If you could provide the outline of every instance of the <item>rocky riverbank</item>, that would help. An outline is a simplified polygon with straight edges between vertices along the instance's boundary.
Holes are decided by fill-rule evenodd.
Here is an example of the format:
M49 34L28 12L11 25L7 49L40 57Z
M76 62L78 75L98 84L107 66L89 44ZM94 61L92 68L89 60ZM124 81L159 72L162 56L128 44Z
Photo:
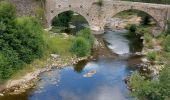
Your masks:
M152 41L152 48L149 48L148 44L149 45L145 40L143 42L144 46L142 52L143 55L145 55L142 59L143 63L139 66L144 68L142 69L148 71L152 72L153 75L158 75L160 70L162 70L162 69L164 65L164 63L162 62L158 62L157 60L153 61L150 61L147 57L146 55L150 52L161 52L163 49L161 45L159 45L161 44L157 42L160 42L155 40L157 39L154 38L150 41Z
M67 58L69 59L68 61L70 62L63 62L61 58L60 59L59 55L53 54L51 54L51 58L47 59L52 61L52 64L47 64L46 67L37 69L34 71L30 73L28 73L24 76L19 79L15 80L10 80L4 85L0 87L0 96L3 96L5 94L19 94L25 92L26 90L31 88L34 87L39 80L39 78L38 78L41 73L46 72L52 70L53 67L60 68L62 68L68 65L72 65L75 64L80 61L83 60L87 59L89 57L76 58L78 57L72 58Z

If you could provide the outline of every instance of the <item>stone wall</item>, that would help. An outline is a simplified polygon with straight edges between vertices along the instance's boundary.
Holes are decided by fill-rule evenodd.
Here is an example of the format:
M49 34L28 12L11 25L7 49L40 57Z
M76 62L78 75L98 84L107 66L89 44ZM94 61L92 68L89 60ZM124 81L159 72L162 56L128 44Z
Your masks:
M38 1L34 0L0 0L1 1L6 1L10 2L16 6L17 14L19 16L26 16L26 15L30 16L34 15L33 16L36 14L36 10L40 5L40 3Z

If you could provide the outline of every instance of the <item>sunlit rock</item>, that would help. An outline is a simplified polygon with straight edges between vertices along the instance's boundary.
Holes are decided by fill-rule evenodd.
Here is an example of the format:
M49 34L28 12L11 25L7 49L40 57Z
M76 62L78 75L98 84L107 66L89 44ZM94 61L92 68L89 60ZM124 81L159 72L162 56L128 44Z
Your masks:
M96 72L96 70L91 70L93 71L90 71L87 73L82 76L84 77L92 77Z

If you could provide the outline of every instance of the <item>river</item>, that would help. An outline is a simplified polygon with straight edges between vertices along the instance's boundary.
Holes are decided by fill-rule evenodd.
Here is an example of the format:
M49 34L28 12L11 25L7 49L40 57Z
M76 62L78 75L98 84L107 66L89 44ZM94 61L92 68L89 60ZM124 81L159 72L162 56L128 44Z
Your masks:
M118 55L118 56L110 58L100 56L95 59L92 60L82 61L76 64L77 65L67 66L62 69L55 69L55 67L52 71L46 72L41 74L40 79L42 80L40 80L35 88L31 89L24 93L17 95L0 97L0 100L133 100L133 98L129 96L129 92L125 83L124 84L124 79L133 71L135 70L134 66L140 63L140 57L138 56L132 56L132 52L136 52L141 50L141 46L138 46L140 42L142 45L142 42L130 40L126 37L127 33L126 30L115 30L113 31L107 28L103 37L106 42L107 46L111 52ZM88 77L89 73L91 73L90 77Z

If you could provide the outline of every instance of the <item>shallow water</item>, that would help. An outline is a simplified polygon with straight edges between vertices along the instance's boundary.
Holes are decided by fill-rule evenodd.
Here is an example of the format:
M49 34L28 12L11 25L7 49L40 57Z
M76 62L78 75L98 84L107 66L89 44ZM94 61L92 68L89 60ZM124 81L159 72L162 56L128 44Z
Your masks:
M104 33L106 33L104 36L105 40L109 43L108 46L113 52L120 55L125 54L126 54L130 53L129 42L130 41L126 38L125 37L125 36L127 32L126 30L116 30L114 31L108 30Z

